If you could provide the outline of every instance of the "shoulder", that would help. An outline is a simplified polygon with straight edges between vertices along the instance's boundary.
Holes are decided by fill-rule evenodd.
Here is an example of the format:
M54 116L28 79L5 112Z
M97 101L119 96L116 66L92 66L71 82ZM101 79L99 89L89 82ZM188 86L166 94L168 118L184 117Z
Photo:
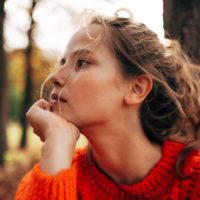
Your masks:
M185 174L189 176L192 175L199 176L200 179L200 150L196 150L190 153L189 154L186 158L184 163L183 170Z
M186 179L185 179L182 181L183 185L183 189L184 189L183 193L187 193L189 198L192 200L194 200L199 199L200 195L200 150L196 150L192 152L186 157L183 168L184 172L185 176L186 174Z

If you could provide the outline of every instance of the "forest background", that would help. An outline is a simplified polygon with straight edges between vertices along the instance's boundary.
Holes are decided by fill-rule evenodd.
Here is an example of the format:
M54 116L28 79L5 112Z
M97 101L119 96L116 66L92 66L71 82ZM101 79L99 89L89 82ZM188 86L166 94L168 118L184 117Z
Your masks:
M196 0L126 0L65 0L2 0L0 3L0 200L12 200L19 182L23 175L39 160L40 154L41 142L33 133L26 120L25 114L32 103L40 98L40 92L42 83L55 66L64 49L67 42L72 34L81 24L83 18L87 17L86 14L92 12L111 15L119 8L127 8L132 12L135 19L143 22L158 34L160 40L165 44L166 38L179 40L184 50L196 64L200 64L200 27L199 23L200 17L200 1ZM82 136L77 146L81 146L85 145L86 141ZM83 14L84 9L88 11Z

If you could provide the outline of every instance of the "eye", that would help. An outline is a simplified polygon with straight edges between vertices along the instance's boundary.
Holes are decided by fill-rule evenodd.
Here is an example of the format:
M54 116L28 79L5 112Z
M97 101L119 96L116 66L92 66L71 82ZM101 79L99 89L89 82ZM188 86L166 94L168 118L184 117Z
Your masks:
M62 58L59 63L60 65L61 66L65 64L66 63L66 59L64 58Z
M90 64L92 64L90 63L92 62L87 59L78 59L76 65L76 69L81 69L89 65Z

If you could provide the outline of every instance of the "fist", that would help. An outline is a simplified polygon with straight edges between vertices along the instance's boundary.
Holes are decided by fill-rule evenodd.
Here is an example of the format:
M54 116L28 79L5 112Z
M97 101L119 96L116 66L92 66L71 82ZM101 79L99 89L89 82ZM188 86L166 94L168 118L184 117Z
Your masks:
M57 137L62 134L67 135L68 139L72 139L76 141L79 137L80 133L77 127L74 125L68 122L59 116L52 112L51 113L51 108L50 104L46 101L42 99L41 99L37 101L30 107L30 108L27 113L26 116L29 122L33 129L34 133L38 135L42 141L45 141L48 137L52 137L53 135L57 135Z

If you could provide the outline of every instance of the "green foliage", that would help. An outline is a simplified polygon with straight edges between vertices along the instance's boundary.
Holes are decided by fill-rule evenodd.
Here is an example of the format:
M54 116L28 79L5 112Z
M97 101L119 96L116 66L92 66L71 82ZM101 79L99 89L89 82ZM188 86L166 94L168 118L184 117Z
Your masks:
M9 114L10 120L14 121L18 121L18 119L20 115L21 105L20 105L22 97L22 91L18 88L15 86L11 87L10 86L9 93L9 99L10 103L9 101L10 107L9 105L10 110L9 108Z
M24 92L24 84L26 75L25 68L26 59L24 50L23 49L21 50L17 50L10 52L7 53L8 66L8 70L9 92L9 109L10 107L9 114L10 120L19 121L20 114L21 110L21 102L23 98ZM39 98L40 89L41 85L47 76L54 65L56 58L48 58L44 57L43 52L37 49L34 49L33 52L32 57L32 61L33 71L32 76L34 85L33 92L33 101L34 101Z

